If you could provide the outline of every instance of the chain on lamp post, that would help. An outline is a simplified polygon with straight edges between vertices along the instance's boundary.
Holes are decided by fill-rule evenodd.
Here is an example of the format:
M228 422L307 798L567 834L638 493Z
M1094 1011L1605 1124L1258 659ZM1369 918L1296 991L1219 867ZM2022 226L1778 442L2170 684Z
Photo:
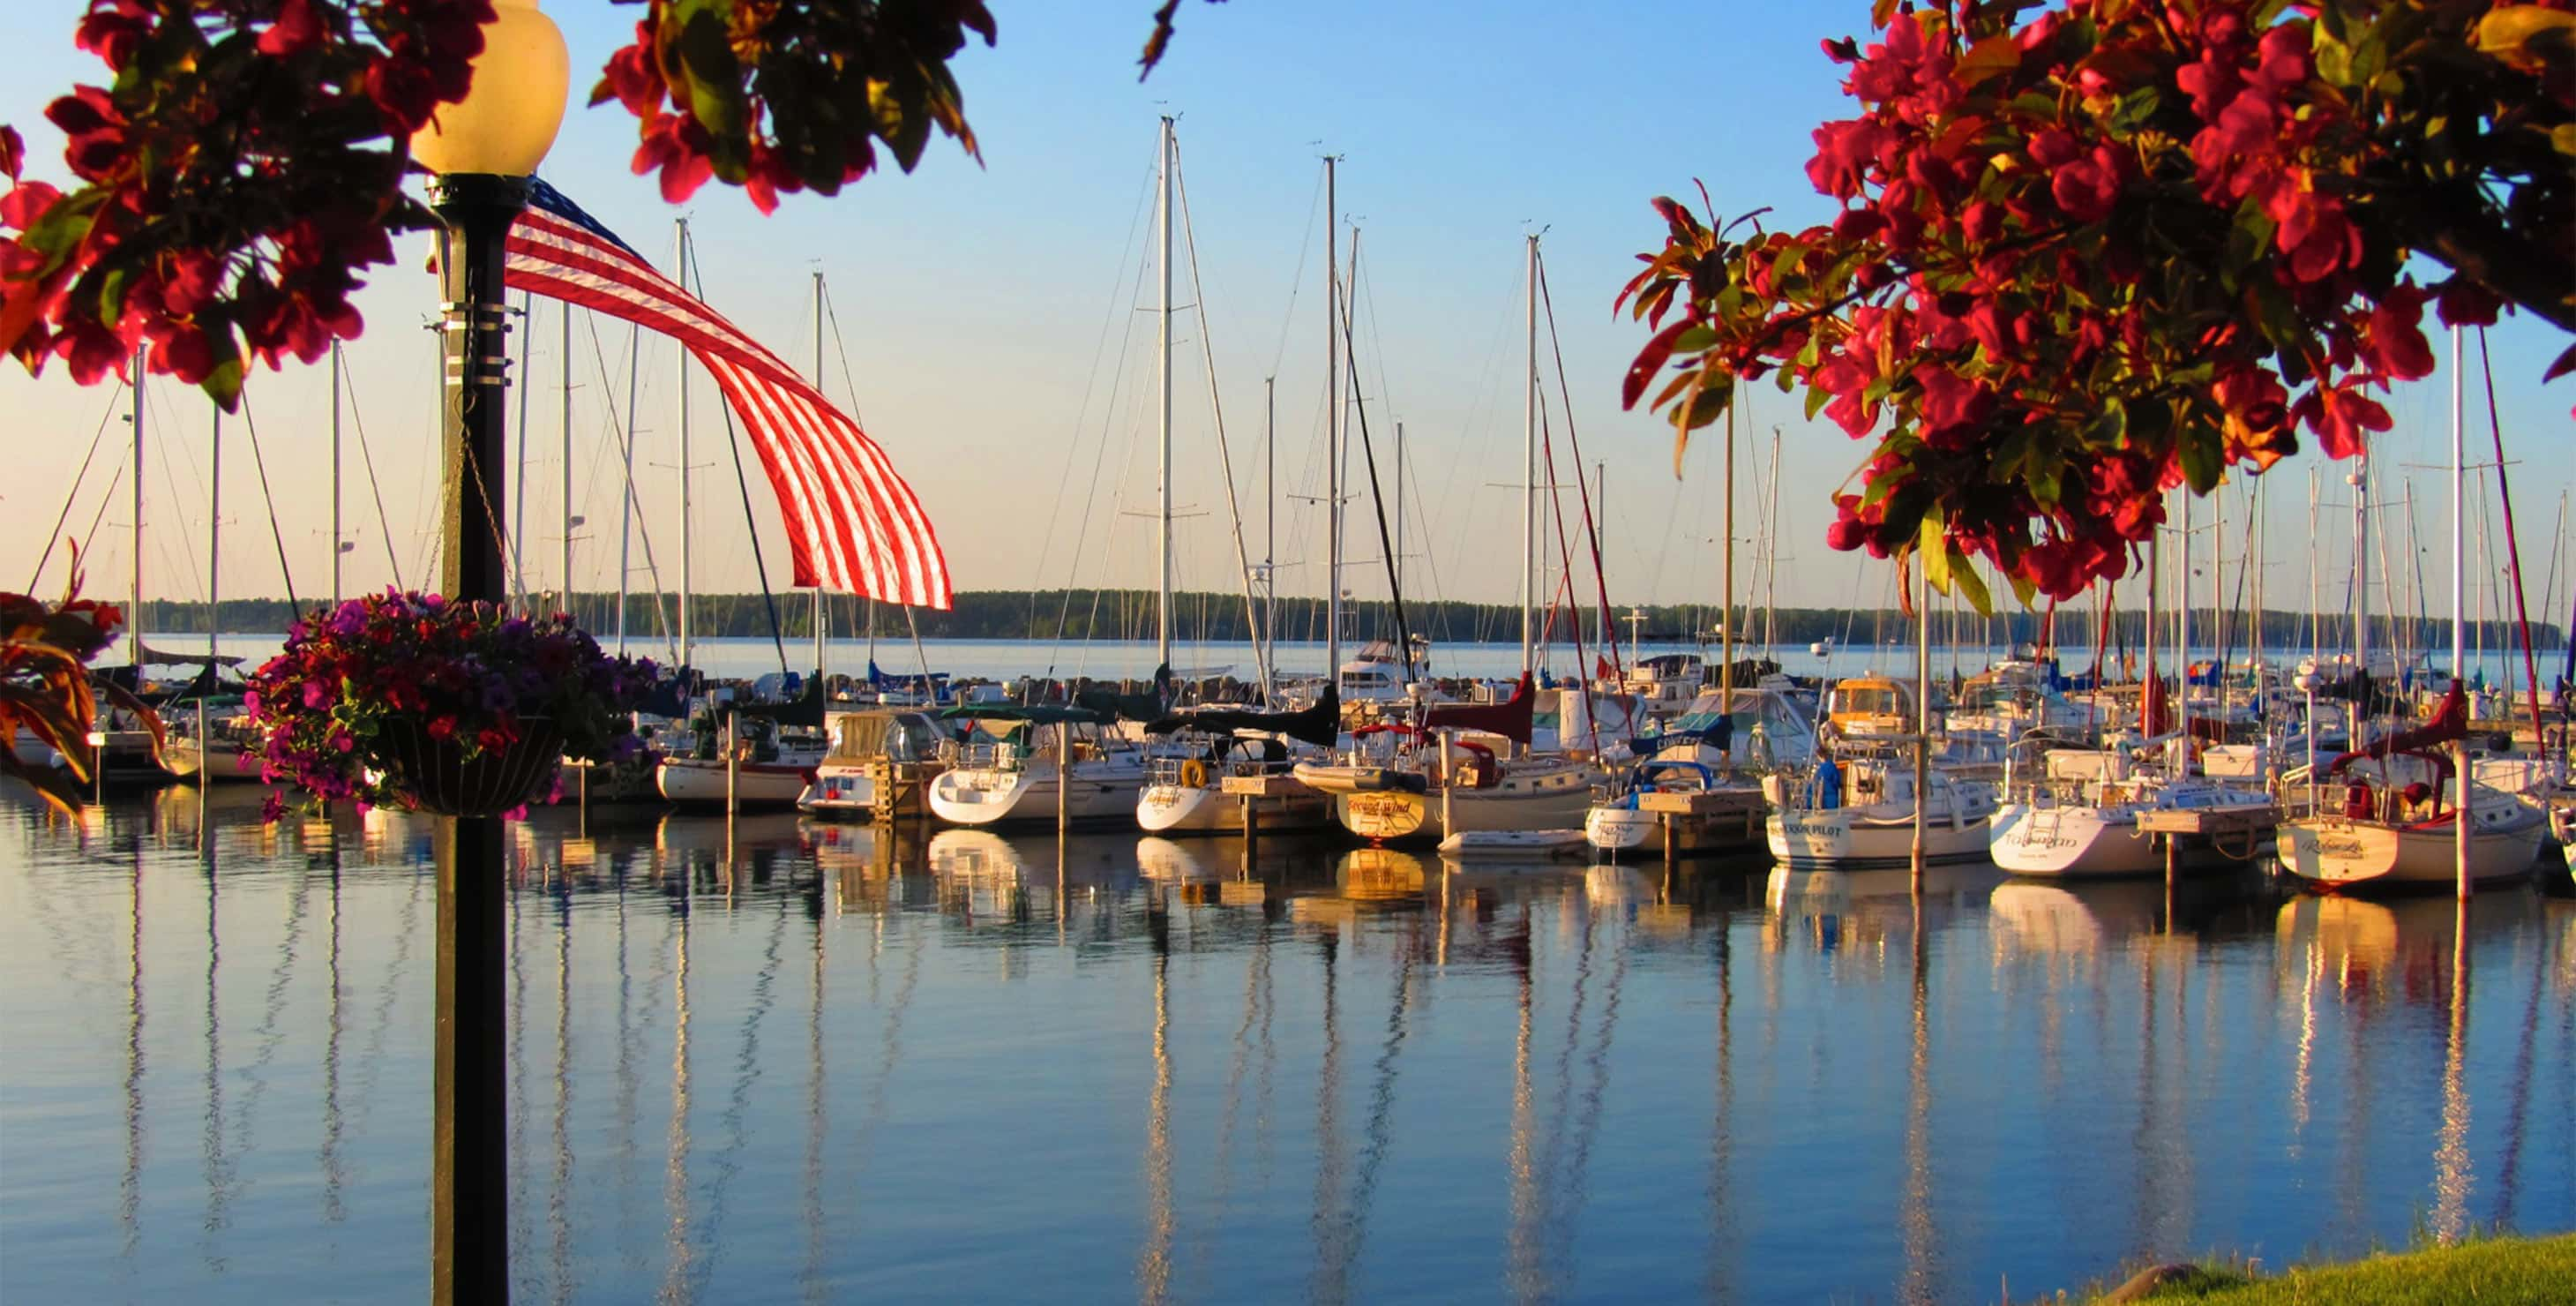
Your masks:
M412 139L413 158L433 174L429 202L440 221L443 479L441 588L450 602L504 602L509 591L501 505L507 502L503 413L508 377L503 289L506 235L528 201L528 181L552 144L566 104L570 61L560 33L533 0L497 0L468 94ZM438 900L432 1191L432 1300L439 1303L507 1301L509 1284L506 1099L506 842L499 817L440 817L437 830Z

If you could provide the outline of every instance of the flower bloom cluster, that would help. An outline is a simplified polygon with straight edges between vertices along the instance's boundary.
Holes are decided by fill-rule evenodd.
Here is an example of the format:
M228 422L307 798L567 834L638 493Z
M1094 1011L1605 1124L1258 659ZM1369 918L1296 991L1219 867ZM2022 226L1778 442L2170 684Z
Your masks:
M613 99L639 120L639 143L630 165L637 176L657 172L664 199L681 203L712 177L741 186L761 213L774 211L779 193L807 190L829 196L875 169L881 143L906 172L916 165L934 126L978 158L976 140L963 115L961 94L946 65L973 33L992 45L997 27L983 0L905 6L780 4L767 0L649 0L648 14L635 25L635 41L613 53L590 97L593 106Z
M441 104L463 97L492 0L90 0L76 40L114 74L110 87L79 86L50 104L45 116L68 137L65 160L78 188L21 178L23 138L0 127L0 164L13 186L0 203L0 345L32 370L59 356L82 385L119 374L140 344L152 344L151 369L203 387L231 408L248 358L312 362L362 327L350 298L365 267L392 261L391 232L430 225L427 209L402 192L409 138Z
M2329 457L2350 457L2391 419L2373 393L2432 372L2424 307L2452 323L2490 324L2508 302L2563 313L2565 241L2575 168L2539 140L2576 140L2566 79L2531 50L2568 36L2567 0L2520 6L2237 0L2071 0L2021 21L2030 4L1937 0L1901 11L1878 4L1882 40L1825 42L1860 115L1818 127L1807 179L1839 207L1832 221L1797 232L1736 229L1662 199L1667 242L1620 298L1657 329L1632 366L1624 397L1666 409L1684 436L1723 412L1739 382L1770 376L1853 437L1876 440L1858 485L1838 494L1829 545L1924 561L1933 583L1987 602L1967 558L1990 559L2022 593L2062 599L2124 574L2162 519L2166 491L2208 492L2232 466L2261 471L2312 437ZM2419 285L2416 252L2450 264L2450 276Z
M528 619L491 606L390 589L312 613L291 627L285 649L250 676L246 709L265 735L258 763L264 780L291 784L322 800L351 799L369 805L409 805L388 777L386 727L397 719L439 741L454 741L467 759L518 744L529 720L543 717L560 735L566 757L599 762L624 761L642 751L629 715L655 678L651 661L610 657L567 617Z

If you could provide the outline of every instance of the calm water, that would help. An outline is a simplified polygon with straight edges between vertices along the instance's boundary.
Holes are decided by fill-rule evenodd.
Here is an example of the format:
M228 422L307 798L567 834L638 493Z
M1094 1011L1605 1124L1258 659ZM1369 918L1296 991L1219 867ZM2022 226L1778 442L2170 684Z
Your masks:
M2235 1249L2273 1262L2497 1224L2549 1231L2576 1224L2576 904L2518 889L2473 904L2462 957L2453 903L2285 900L2242 885L2193 885L2168 929L2160 884L2063 889L1943 871L1917 914L1901 875L1773 877L1765 866L1514 871L1272 840L1248 877L1237 844L999 838L961 832L880 848L869 830L745 819L664 819L577 834L569 811L518 828L511 992L512 1239L524 1301L775 1301L942 1298L1983 1300L2076 1285L2143 1258ZM0 811L0 1300L235 1302L410 1299L425 1291L433 897L426 822L392 817L264 828L235 788L201 847L194 794L181 789L63 822L16 803Z

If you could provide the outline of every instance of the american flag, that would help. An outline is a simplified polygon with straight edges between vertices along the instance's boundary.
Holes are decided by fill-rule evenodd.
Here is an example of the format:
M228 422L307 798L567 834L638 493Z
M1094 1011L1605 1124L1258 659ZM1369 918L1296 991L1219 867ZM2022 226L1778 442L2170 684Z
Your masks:
M901 604L949 609L954 589L928 515L881 447L788 365L658 270L603 225L545 182L532 180L530 203L507 239L506 284L620 318L680 341L709 373L750 435L787 525L795 585L852 593Z

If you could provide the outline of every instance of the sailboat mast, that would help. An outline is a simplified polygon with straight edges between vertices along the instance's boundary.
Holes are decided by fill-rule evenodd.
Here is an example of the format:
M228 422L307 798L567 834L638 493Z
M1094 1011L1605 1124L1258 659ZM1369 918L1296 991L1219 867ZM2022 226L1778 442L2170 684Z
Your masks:
M1327 487L1327 645L1325 674L1329 683L1337 682L1341 663L1341 635L1342 493L1340 479L1341 414L1339 386L1340 338L1339 281L1337 239L1336 157L1324 156L1327 221L1327 276L1326 313L1327 340L1325 418Z
M561 497L561 538L559 554L562 599L560 611L571 615L575 609L572 562L575 519L573 499L573 403L571 303L559 302L559 344L561 355L560 433L561 443L560 493Z
M1173 271L1172 206L1173 118L1162 116L1158 144L1159 301L1158 306L1158 508L1156 541L1158 577L1157 640L1158 667L1169 667L1172 656L1173 549L1172 544L1172 405L1171 348Z
M2185 485L2180 496L2179 554L2175 588L2177 599L2176 654L2180 670L2174 720L2178 728L2188 731L2192 679L2191 639L2192 507L2194 495L2189 486Z
M2370 717L2375 691L2368 687L2369 665L2369 624L2367 607L2370 578L2368 556L2369 445L2365 436L2358 456L2356 470L2348 477L2355 494L2353 562L2355 582L2351 605L2354 618L2354 639L2357 668L2363 678L2364 694L2358 708L2361 721ZM2363 742L2358 720L2353 731L2354 743Z
M679 661L683 668L693 664L692 616L691 481L688 351L685 344L675 341L677 368L678 437L680 488L679 551L679 608L678 627ZM688 284L687 218L675 220L675 283L684 287Z
M331 584L332 606L336 611L342 600L343 590L342 554L343 550L342 495L342 423L341 419L342 359L339 343L334 341L330 353L331 410L331 483L330 506L331 534Z
M221 492L222 408L210 403L210 451L208 484L207 657L206 679L197 697L196 743L199 771L196 779L202 793L209 778L208 697L203 687L212 685L216 658L220 651L220 614L219 557Z
M1275 376L1265 378L1265 422L1263 442L1264 456L1265 553L1262 571L1264 594L1261 630L1257 634L1275 661L1276 609L1276 555L1275 538L1276 516L1275 474Z
M1404 423L1400 420L1395 423L1395 466L1392 474L1395 487L1394 527L1395 555L1390 564L1390 573L1400 589L1403 567L1405 536L1405 481L1406 451Z
M1769 480L1769 502L1765 514L1766 555L1764 561L1765 616L1764 629L1766 650L1775 658L1778 645L1776 625L1776 577L1780 535L1778 511L1780 464L1782 437L1780 428L1775 425Z
M622 457L623 484L620 495L619 516L620 531L616 623L618 650L620 657L626 656L628 629L628 591L631 562L632 520L635 498L633 478L637 388L640 369L640 327L630 325L630 367Z
M1526 304L1527 360L1523 377L1525 442L1522 527L1522 565L1520 581L1522 662L1525 675L1535 666L1535 606L1538 600L1537 577L1537 437L1538 365L1536 349L1538 234L1526 236Z
M2466 636L2466 488L2462 330L2455 324L2451 330L2452 513L2453 517L2452 588L2452 678L2455 689L2465 680ZM2457 896L2464 902L2471 896L2470 852L2473 823L2473 792L2465 737L2453 742L2454 848Z
M127 618L129 662L136 670L138 687L144 651L142 639L143 619L143 523L145 468L145 383L149 345L138 345L134 362L131 424L133 429L133 468L130 491L131 543L131 585Z
M1721 653L1720 686L1728 711L1733 707L1731 692L1734 687L1734 617L1735 481L1735 404L1727 406L1723 466L1722 561L1723 614L1721 622ZM1918 633L1928 632L1928 614L1918 612ZM1925 580L1928 586L1928 563Z
M517 452L512 471L515 484L510 491L511 503L508 540L510 579L514 604L523 611L527 608L529 595L523 546L527 521L526 502L529 479L526 475L529 447L528 407L534 387L530 384L518 386L518 409L516 425ZM532 377L533 347L533 291L523 291L519 312L525 326L521 343L518 372Z
M825 600L825 592L819 577L812 596L812 623L814 631L816 678L820 682L828 673L827 641L828 637L828 612ZM819 394L824 386L823 340L824 326L824 282L822 272L818 269L813 274L814 383Z
M1602 594L1600 603L1597 639L1605 657L1612 646L1612 627L1613 619L1606 596L1607 590L1606 577L1600 577ZM1606 525L1608 521L1606 494L1606 460L1596 460L1595 484L1593 498L1598 521ZM1600 555L1597 532L1590 541L1595 551L1597 568Z

